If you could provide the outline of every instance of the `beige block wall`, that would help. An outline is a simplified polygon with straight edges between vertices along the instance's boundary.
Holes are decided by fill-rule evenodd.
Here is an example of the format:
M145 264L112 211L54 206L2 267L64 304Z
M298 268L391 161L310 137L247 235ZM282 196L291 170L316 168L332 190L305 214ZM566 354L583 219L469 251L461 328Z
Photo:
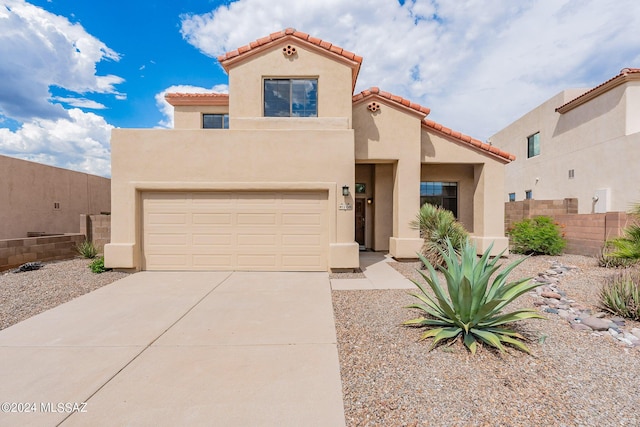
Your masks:
M357 267L357 246L354 242L353 227L354 217L353 210L338 210L339 203L353 203L355 168L352 130L330 131L317 130L293 131L275 131L221 130L214 132L206 130L123 130L115 129L112 134L112 156L114 167L112 180L113 200L111 243L105 247L106 265L117 268L140 268L140 207L139 192L145 190L280 190L313 189L329 192L330 243L330 267L342 263L340 268ZM345 199L342 195L341 189L346 183L353 194ZM139 162L146 158L153 158L148 162ZM333 250L341 255L331 255Z
M111 211L110 186L110 179L4 156L0 156L0 218L0 238L5 239L27 237L27 232L44 232L48 234L63 233L79 233L79 215ZM54 203L59 203L59 209L54 209Z
M55 236L37 237L0 240L0 271L15 268L27 262L42 261L49 261L71 259L78 256L76 246L85 240L84 234L64 234L66 235Z
M341 60L336 60L336 55L320 49L314 49L299 41L282 40L281 42L275 43L271 49L254 54L247 60L231 66L229 73L229 94L230 128L235 129L235 119L263 117L263 78L318 78L318 118L346 118L351 124L352 108L352 69ZM296 45L297 54L291 57L284 55L281 49L286 44ZM286 121L282 122L282 130L289 126Z

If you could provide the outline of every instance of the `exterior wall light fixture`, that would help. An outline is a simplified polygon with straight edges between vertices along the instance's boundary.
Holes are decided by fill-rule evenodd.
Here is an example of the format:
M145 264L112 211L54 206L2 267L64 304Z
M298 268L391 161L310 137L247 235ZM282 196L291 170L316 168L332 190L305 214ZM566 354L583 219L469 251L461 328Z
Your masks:
M373 198L368 198L367 200L367 204L371 205L373 202Z
M347 185L343 185L342 190L342 195L346 197L349 196L349 186Z

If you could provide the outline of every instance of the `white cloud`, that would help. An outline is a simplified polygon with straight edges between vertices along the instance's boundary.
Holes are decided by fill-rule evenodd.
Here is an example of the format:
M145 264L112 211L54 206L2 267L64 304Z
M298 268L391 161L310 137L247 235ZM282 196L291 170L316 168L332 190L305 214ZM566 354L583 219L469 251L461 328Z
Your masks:
M394 0L370 0L363 2L348 0L325 0L321 2L303 2L296 0L238 0L206 14L182 16L181 34L187 41L207 55L214 57L281 29L292 27L341 46L364 57L356 91L375 85L432 108L431 118L457 130L484 139L564 88L594 86L618 73L625 66L638 67L637 42L633 36L640 27L640 17L635 0L530 0L514 2L505 0L468 0L462 1L408 0L402 5Z
M17 120L26 121L38 118L56 119L67 116L66 112L60 105L49 102L50 96L49 87L56 86L78 93L93 92L97 93L118 94L114 87L124 81L121 77L113 75L100 76L96 74L96 63L105 60L119 60L119 55L102 42L85 31L81 25L71 23L67 18L55 15L22 0L0 0L0 65L0 113Z
M110 152L109 148L110 134L113 126L107 123L103 117L74 108L68 111L69 118L47 119L35 120L24 124L14 132L6 128L0 128L0 152L10 156L103 176L110 176Z
M80 108L97 109L104 109L108 108L104 105L95 101L84 98L59 97L58 97L53 97L52 100L62 103L68 104L72 106Z
M168 93L228 93L228 85L224 84L220 84L212 87L213 88L208 88L186 85L174 85L167 88L161 92L155 95L156 104L164 117L159 123L159 126L165 128L173 128L174 122L174 107L172 106L166 101L165 96Z

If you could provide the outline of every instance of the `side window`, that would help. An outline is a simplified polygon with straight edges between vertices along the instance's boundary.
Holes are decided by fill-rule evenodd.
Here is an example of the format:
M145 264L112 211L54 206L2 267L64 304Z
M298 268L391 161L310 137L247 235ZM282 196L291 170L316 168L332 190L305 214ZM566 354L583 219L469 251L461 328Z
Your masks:
M526 190L525 193L525 199L533 199L533 197L532 190Z
M439 206L452 212L457 219L458 195L458 184L455 182L420 182L420 205L427 203Z
M514 202L516 199L516 193L509 193L509 200L510 202Z
M228 129L229 125L229 118L228 114L203 114L202 119L202 129Z
M317 79L264 79L264 117L317 117Z
M538 132L527 138L527 148L528 158L529 158L540 155L540 133Z

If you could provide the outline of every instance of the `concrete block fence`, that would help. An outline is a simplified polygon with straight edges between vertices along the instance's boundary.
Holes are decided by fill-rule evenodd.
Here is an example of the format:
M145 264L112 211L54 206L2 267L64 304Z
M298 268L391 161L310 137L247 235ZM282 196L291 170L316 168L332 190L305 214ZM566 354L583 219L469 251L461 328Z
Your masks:
M103 214L97 215L84 215L80 215L80 232L86 236L87 240L93 242L99 253L103 253L105 244L110 243L111 220L111 216Z
M0 271L15 268L27 262L62 260L73 258L77 255L76 246L85 240L85 235L78 233L47 236L0 240Z

